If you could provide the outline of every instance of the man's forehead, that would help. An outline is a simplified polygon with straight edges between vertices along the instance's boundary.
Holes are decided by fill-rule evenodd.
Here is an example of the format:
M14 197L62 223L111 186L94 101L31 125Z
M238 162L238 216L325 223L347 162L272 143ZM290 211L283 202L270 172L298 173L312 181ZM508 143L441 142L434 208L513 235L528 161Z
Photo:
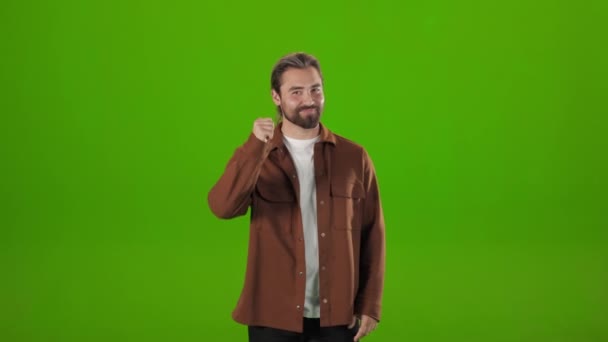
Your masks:
M290 86L295 85L299 85L303 86L308 85L312 85L317 83L321 83L321 78L315 67L309 67L304 69L294 68L290 68L285 71L282 76L282 85L288 85Z

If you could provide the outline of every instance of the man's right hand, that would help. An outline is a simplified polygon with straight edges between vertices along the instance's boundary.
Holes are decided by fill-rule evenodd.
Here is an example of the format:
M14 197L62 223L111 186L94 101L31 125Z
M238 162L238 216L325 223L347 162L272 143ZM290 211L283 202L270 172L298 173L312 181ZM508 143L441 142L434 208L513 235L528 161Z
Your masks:
M266 142L271 139L272 139L274 131L274 121L270 118L259 118L254 121L253 129L253 133L260 141Z

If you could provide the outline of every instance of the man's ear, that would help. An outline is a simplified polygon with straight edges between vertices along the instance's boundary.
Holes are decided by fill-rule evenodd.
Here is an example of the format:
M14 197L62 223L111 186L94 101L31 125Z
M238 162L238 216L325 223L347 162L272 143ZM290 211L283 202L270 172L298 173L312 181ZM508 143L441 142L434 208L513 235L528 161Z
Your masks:
M272 97L273 101L277 107L281 105L281 99L279 94L273 89L272 92Z

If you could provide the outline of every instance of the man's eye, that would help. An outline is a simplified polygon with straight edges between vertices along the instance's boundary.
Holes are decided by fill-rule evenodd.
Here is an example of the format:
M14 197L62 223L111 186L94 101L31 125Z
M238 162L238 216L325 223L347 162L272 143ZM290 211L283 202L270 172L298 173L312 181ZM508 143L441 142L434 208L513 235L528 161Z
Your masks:
M291 94L298 95L302 94L301 93L301 91L295 91Z

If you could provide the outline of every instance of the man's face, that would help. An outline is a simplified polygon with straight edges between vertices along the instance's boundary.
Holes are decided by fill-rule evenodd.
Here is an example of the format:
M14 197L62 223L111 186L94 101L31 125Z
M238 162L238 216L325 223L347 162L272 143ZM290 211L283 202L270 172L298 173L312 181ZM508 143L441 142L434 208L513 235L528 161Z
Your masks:
M305 69L290 68L285 71L282 76L282 82L279 95L273 89L273 100L275 104L281 108L285 119L303 128L308 129L315 128L318 124L324 108L324 98L322 84L322 80L317 70L313 66Z

